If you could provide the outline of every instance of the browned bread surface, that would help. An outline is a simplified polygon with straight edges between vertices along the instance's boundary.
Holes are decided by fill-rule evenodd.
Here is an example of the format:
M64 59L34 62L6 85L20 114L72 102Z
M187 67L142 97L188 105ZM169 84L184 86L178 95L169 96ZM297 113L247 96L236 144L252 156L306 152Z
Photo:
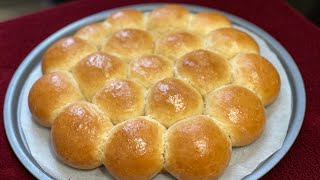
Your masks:
M102 146L106 138L107 133L113 126L111 122L107 116L99 109L94 105L90 103L83 101L78 101L66 107L58 116L54 122L52 128L51 132L52 144L55 151L60 160L66 164L76 168L85 169L92 169L97 167L101 165L102 155Z
M183 81L179 79L175 78L167 78L158 82L149 90L148 95L146 99L146 114L149 115L157 120L167 127L168 127L181 120L189 116L201 114L203 107L203 101L201 95L194 88Z
M258 138L263 131L265 126L266 117L264 108L262 103L258 96L251 91L243 87L236 85L229 85L213 91L206 97L206 113L213 117L216 122L223 128L231 139L233 146L243 146L247 145L251 143Z
M217 54L206 50L199 49L186 54L177 61L176 66L178 75L182 78L189 82L197 89L198 89L201 94L206 94L211 90L231 82L231 72L229 63L223 58Z
M97 91L103 87L106 83L106 81L115 78L119 79L126 78L127 74L127 64L120 59L114 56L101 52L96 52L84 58L78 63L74 67L72 72L74 75L82 91L86 97L88 101L91 101L93 96L95 95Z
M259 54L259 46L252 36L234 26L228 18L219 12L191 12L183 6L175 4L168 4L156 8L148 13L133 9L120 9L111 13L104 21L85 25L71 35L58 40L45 51L42 63L43 76L31 87L28 100L31 113L41 126L52 127L52 137L53 148L61 162L73 167L83 169L93 169L103 164L116 179L150 179L163 170L166 170L178 179L217 179L228 166L232 147L244 146L254 142L263 132L266 122L265 107L275 101L279 94L281 82L278 72L270 62Z
M206 116L193 116L178 122L169 128L166 134L165 169L178 179L191 180L195 179L202 180L208 180L215 179L221 175L221 174L228 165L231 157L231 144L229 139L223 131L216 125L212 119Z
M118 179L139 180L149 179L159 173L163 166L164 140L165 127L156 121L149 118L141 116L141 117L132 118L115 126L110 133L110 136L107 141L105 147L103 163L112 175Z
M207 42L206 43L208 49L215 52L219 54L227 59L229 59L233 57L239 53L254 53L259 54L259 46L251 36L245 32L242 31L234 28L222 28L214 31L210 32L206 38Z
M239 54L230 61L232 66L234 77L234 83L240 85L244 86L253 91L259 96L262 101L264 105L269 105L278 97L280 89L280 79L279 75L277 71L274 67L268 60L261 56L257 54Z
M35 83L30 90L28 98L29 108L31 112L37 121L43 126L50 127L56 117L63 108L66 105L75 101L84 99L83 95L82 95L78 86L71 73L63 71L56 71L58 72L49 73L44 75L39 79Z
M115 79L107 82L105 86L97 92L97 93L93 98L93 103L99 106L107 115L111 119L114 124L117 124L130 118L135 116L139 116L144 114L145 99L144 101L146 92L145 88L141 85L135 82L130 80L125 80Z
M57 41L49 47L45 53L44 54L42 62L42 72L45 73L61 70L70 71L73 66L86 56L96 51L97 49L92 45L88 43L88 42L77 37L66 37Z

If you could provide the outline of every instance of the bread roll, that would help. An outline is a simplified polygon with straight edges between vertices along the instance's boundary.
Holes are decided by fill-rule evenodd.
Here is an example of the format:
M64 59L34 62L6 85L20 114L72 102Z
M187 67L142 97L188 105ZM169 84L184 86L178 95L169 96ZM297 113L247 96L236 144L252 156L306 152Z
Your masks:
M51 135L52 142L53 148L57 155L60 160L64 163L73 167L83 169L92 169L97 167L101 165L102 157L103 155L102 150L105 139L106 139L108 130L111 129L112 125L111 121L96 106L90 103L83 101L79 101L74 103L67 106L57 117L52 126Z
M233 74L235 84L241 85L255 92L260 98L265 106L270 104L276 99L279 94L280 88L280 79L279 75L277 71L274 67L268 60L261 56L256 54L240 54L232 58L231 63L234 75Z
M106 22L108 22L112 27L113 32L117 31L121 29L127 28L140 29L145 29L144 24L144 14L141 12L137 10L133 9L122 9L113 13L107 18Z
M174 60L193 50L202 48L203 46L202 40L199 37L187 32L177 32L175 33L169 34L159 39L156 43L156 47L155 52L162 55L166 56Z
M173 63L169 60L163 57L156 55L146 55L141 57L140 57L133 60L130 65L129 72L129 77L137 81L147 88L154 84L158 81L164 78L172 77L173 75Z
M153 42L152 38L149 34L148 32L142 30L134 29L123 29L114 33L103 47L102 51L106 52L106 53L121 57L121 58L125 60L129 60L143 55L145 54L149 54L153 52Z
M51 127L54 120L58 114L63 108L66 105L75 101L79 100L83 100L84 98L76 82L70 73L63 71L58 71L50 73L44 75L34 83L29 93L28 99L29 107L30 111L37 121L37 122L46 127Z
M175 78L167 78L158 82L152 87L150 89L147 96L146 109L146 114L154 118L163 124L164 126L169 127L178 121L189 116L201 114L203 106L203 101L201 95L192 87L183 81L179 79Z
M211 90L231 82L231 73L229 65L227 61L219 55L215 53L205 50L199 49L186 54L177 61L176 66L177 72L179 76L188 81L197 89L198 89L201 94L206 94Z
M96 52L86 57L78 63L73 69L73 74L78 82L81 89L87 99L87 100L91 101L96 92L104 86L107 80L114 78L126 78L127 66L125 62L114 56L112 56L102 52Z
M179 122L170 127L166 133L165 160L165 167L168 172L178 179L189 180L210 180L218 178L228 165L231 157L231 142L224 132L214 123L212 119L206 116L193 116Z
M111 12L104 21L85 25L68 37L62 38L51 45L44 54L42 65L43 76L32 86L28 99L31 112L41 125L52 128L51 137L54 150L61 161L67 165L81 169L91 169L103 164L114 178L122 180L136 180L150 179L163 171L169 172L177 179L188 180L217 179L228 166L231 154L231 147L245 146L255 141L264 130L266 118L264 106L273 102L278 96L280 89L280 78L275 68L265 59L259 55L259 46L250 34L234 28L227 17L217 12L191 12L182 5L168 4L150 10L121 9Z
M217 12L200 12L192 16L189 26L189 30L201 36L205 36L206 35L210 32L217 29L222 28L227 28L232 27L232 25L229 19L225 16Z
M81 28L76 32L74 36L84 40L86 41L97 48L98 49L102 48L101 47L105 42L107 38L107 37L111 35L111 30L110 26L109 28L105 26L101 23L91 23L93 24L89 24Z
M259 54L259 47L258 45L252 37L246 33L237 29L231 28L222 28L211 32L206 38L206 42L207 46L208 49L215 52L219 54L227 59L229 59L233 57L239 53L254 53Z
M206 113L213 117L216 121L220 127L222 127L231 139L233 147L244 146L250 144L258 138L264 130L266 118L265 111L263 105L261 101L254 93L247 89L243 87L236 85L229 85L213 91L206 97Z
M127 119L135 116L139 116L144 114L144 110L145 102L144 100L146 92L145 88L141 85L133 81L129 80L123 80L115 79L107 82L105 86L100 90L97 93L93 98L93 103L98 105L111 119L114 124L117 124Z
M50 46L44 54L42 62L42 70L43 74L59 70L64 70L68 71L78 62L83 58L88 55L96 51L97 50L96 48L85 41L79 38L75 37L67 37L60 39Z
M158 173L159 173L163 166L164 140L165 127L159 123L147 117L136 117L117 125L111 130L110 135L105 146L104 157L103 163L111 174L118 179L143 180L150 179Z
M153 10L151 12L148 17L147 28L148 31L153 33L153 35L157 38L169 33L181 31L186 30L188 26L189 20L190 15L188 10L182 6L173 4L169 4L169 5L160 6L160 7Z

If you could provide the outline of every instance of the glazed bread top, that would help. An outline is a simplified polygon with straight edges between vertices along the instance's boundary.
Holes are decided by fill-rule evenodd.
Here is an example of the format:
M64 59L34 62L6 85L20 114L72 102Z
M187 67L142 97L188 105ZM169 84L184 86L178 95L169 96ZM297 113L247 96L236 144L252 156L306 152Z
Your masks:
M63 163L76 168L89 169L95 168L103 164L116 179L150 179L165 169L178 179L217 179L227 167L230 159L232 147L245 146L255 141L262 133L267 122L265 107L277 100L281 87L281 80L275 66L260 54L260 48L253 36L238 27L234 27L229 19L219 12L202 12L194 13L182 6L174 4L157 7L149 12L126 8L112 12L104 21L88 24L76 30L74 34L60 39L51 45L43 55L42 66L43 76L35 82L29 93L29 108L38 123L47 127L52 127L51 135L54 152Z

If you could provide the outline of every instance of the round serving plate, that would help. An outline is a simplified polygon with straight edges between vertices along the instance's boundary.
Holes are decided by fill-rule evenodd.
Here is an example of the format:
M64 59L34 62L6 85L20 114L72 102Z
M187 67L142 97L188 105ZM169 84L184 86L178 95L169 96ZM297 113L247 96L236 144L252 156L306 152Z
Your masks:
M22 97L25 96L22 91L25 82L29 74L35 69L36 65L40 63L43 54L48 47L51 44L60 38L71 34L81 27L89 23L103 20L111 13L118 10L119 8L108 10L90 16L75 22L61 29L49 37L37 46L23 61L15 73L9 85L5 99L4 106L4 123L7 136L11 146L16 155L25 167L38 179L54 179L51 175L44 171L33 157L30 152L24 136L23 131L20 125L21 103ZM257 179L261 177L274 167L288 151L294 142L299 132L303 122L306 105L306 99L303 81L300 73L293 59L281 44L270 35L258 27L247 21L233 15L213 9L199 6L182 4L192 12L207 11L217 11L225 15L236 25L240 25L257 35L266 42L269 47L277 56L287 75L291 90L292 112L286 137L281 148L258 166L251 174L247 175L244 179ZM158 4L143 4L128 6L125 7L132 8L147 12L163 4L156 3Z

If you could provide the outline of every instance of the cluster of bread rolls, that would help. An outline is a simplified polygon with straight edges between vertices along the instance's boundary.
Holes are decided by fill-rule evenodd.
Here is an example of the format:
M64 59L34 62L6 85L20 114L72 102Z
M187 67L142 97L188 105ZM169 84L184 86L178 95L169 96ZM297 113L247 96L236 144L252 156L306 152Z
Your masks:
M104 21L86 25L72 35L61 39L52 44L44 54L42 64L43 76L35 82L29 93L29 103L30 111L39 124L51 128L52 146L57 156L63 163L79 169L93 169L103 164L116 179L150 179L160 172L166 171L179 179L214 179L219 177L228 165L233 147L245 146L255 141L262 134L266 121L265 106L271 104L279 94L280 80L278 73L271 63L259 54L259 46L250 35L232 27L232 23L223 15L216 12L207 12L191 13L184 7L177 5L165 5L145 13L132 9L124 9L114 12Z

